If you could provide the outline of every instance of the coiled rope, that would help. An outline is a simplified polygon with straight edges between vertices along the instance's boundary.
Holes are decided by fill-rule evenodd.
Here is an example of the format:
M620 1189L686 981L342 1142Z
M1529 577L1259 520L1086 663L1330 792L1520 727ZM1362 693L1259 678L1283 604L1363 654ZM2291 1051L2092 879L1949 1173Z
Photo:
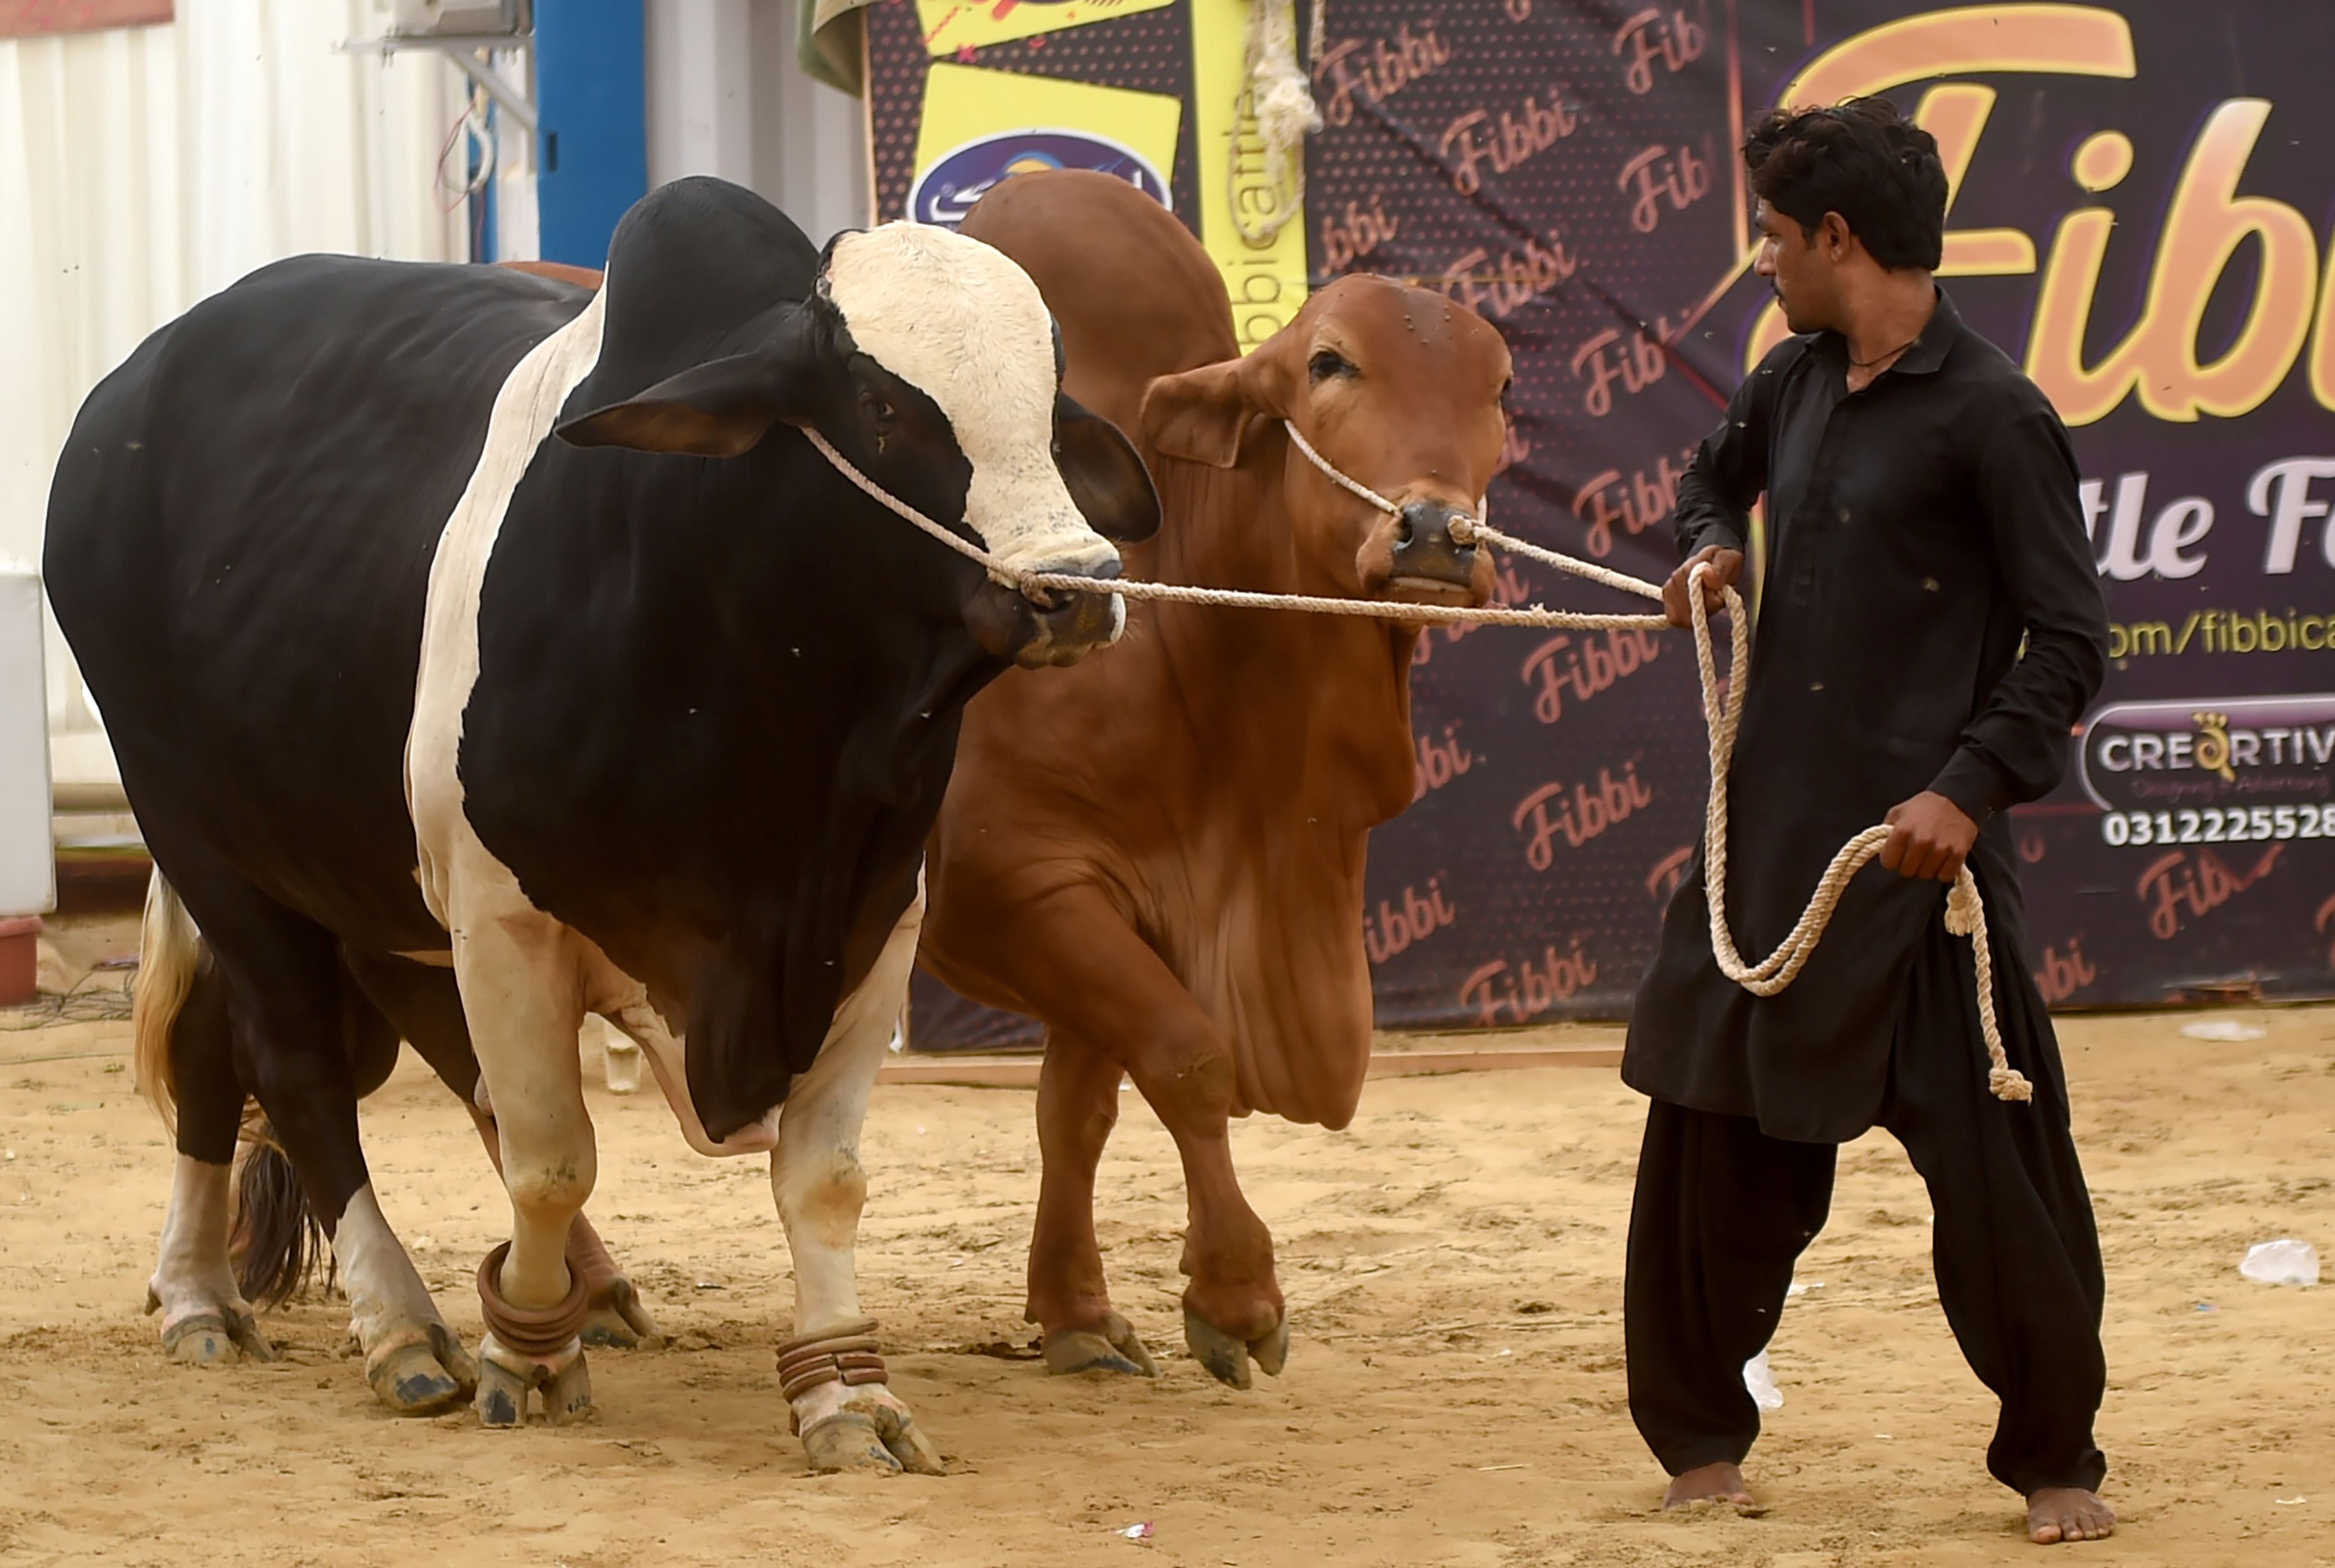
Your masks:
M1721 973L1756 996L1774 996L1791 985L1812 956L1853 876L1883 851L1893 828L1879 824L1856 835L1835 856L1795 926L1776 950L1756 964L1742 959L1725 915L1729 817L1726 786L1750 668L1749 624L1740 595L1730 584L1720 589L1730 623L1729 668L1722 695L1704 593L1707 563L1691 573L1688 593L1709 746L1710 780L1704 830L1704 873L1711 945ZM1360 616L1414 624L1488 624L1585 629L1669 629L1666 615L1594 615L1532 606L1469 608L1286 595L1033 572L1008 565L887 491L857 469L817 431L805 429L805 437L845 479L904 520L983 567L993 579L1045 605L1052 593L1106 594L1134 599ZM1989 1088L1997 1099L2009 1102L2031 1100L2032 1084L2009 1063L1996 1017L1991 956L1981 894L1967 862L1959 870L1947 899L1946 929L1972 941L1980 1021L1990 1063ZM1662 586L1540 547L1490 527L1481 500L1475 516L1452 519L1449 537L1462 547L1480 541L1596 583L1660 601ZM1382 513L1400 518L1402 508L1334 468L1285 420L1284 429L1296 450L1333 483Z

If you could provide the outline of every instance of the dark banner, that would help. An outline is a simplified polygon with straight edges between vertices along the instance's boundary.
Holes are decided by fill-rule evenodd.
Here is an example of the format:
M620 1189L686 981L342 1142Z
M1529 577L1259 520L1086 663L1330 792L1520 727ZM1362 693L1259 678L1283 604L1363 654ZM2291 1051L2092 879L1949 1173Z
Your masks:
M1516 357L1515 431L1490 514L1520 535L1652 578L1674 564L1666 521L1679 472L1739 380L1784 330L1749 263L1749 202L1733 149L1764 106L1885 93L1937 135L1953 189L1943 278L1968 322L2019 360L2058 405L2078 445L2084 507L2114 624L2111 673L2062 789L2015 816L2039 983L2058 1005L2143 1003L2253 990L2281 997L2335 994L2335 682L2327 673L2335 624L2335 105L2320 80L2335 49L2335 7L2286 2L1922 6L1901 0L1691 0L1657 6L1565 0L1331 0L1311 77L1325 126L1308 140L1303 223L1257 242L1225 219L1262 160L1241 94L1243 0L1025 0L1019 5L925 0L868 11L877 189L883 214L950 222L993 179L1062 163L1114 169L1183 216L1226 270L1247 344L1285 322L1308 288L1355 269L1404 276L1471 305L1503 331ZM1493 629L1429 632L1413 673L1420 798L1374 838L1364 928L1385 1028L1469 1028L1623 1014L1699 830L1707 778L1691 648L1678 636ZM1035 1038L1028 1025L973 1009L919 977L911 1034L920 1049ZM1526 562L1507 566L1501 597L1581 608L1636 607Z

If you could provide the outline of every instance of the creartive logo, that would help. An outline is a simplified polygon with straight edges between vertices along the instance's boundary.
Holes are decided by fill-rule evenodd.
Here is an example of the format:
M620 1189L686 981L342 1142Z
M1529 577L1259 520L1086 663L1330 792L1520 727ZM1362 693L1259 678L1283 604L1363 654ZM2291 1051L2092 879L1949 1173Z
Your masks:
M1058 128L1032 128L993 134L969 141L942 155L919 173L908 194L907 213L916 221L955 228L982 196L1000 181L1013 175L1048 169L1078 169L1105 173L1126 180L1171 211L1173 203L1167 182L1149 161L1126 145L1086 131Z
M2081 782L2092 799L2111 813L2239 803L2323 802L2330 797L2330 763L2335 761L2335 694L2300 694L2243 699L2204 699L2110 705L2095 716L2083 733Z

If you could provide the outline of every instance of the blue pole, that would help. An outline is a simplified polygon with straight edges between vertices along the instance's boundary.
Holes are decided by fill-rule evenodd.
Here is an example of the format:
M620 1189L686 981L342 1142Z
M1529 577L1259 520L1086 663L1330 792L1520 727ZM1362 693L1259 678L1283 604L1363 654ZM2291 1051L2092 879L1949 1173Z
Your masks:
M540 254L544 259L592 267L604 266L615 224L647 190L643 0L536 0L534 10L536 87L539 115L537 181Z

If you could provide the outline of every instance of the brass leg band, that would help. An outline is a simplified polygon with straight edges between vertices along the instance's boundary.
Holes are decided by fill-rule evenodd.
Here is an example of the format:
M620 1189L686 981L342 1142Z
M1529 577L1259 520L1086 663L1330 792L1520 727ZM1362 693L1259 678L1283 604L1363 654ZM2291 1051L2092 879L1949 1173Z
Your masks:
M777 1349L777 1366L784 1396L790 1401L811 1389L833 1381L848 1387L887 1384L889 1377L878 1350L877 1321L864 1319L822 1333L787 1341Z
M500 1345L520 1355L542 1357L555 1354L578 1337L586 1317L588 1294L582 1271L570 1267L570 1287L565 1299L553 1307L536 1309L518 1308L506 1302L500 1293L499 1271L510 1247L507 1241L493 1249L480 1266L477 1281L485 1323Z

